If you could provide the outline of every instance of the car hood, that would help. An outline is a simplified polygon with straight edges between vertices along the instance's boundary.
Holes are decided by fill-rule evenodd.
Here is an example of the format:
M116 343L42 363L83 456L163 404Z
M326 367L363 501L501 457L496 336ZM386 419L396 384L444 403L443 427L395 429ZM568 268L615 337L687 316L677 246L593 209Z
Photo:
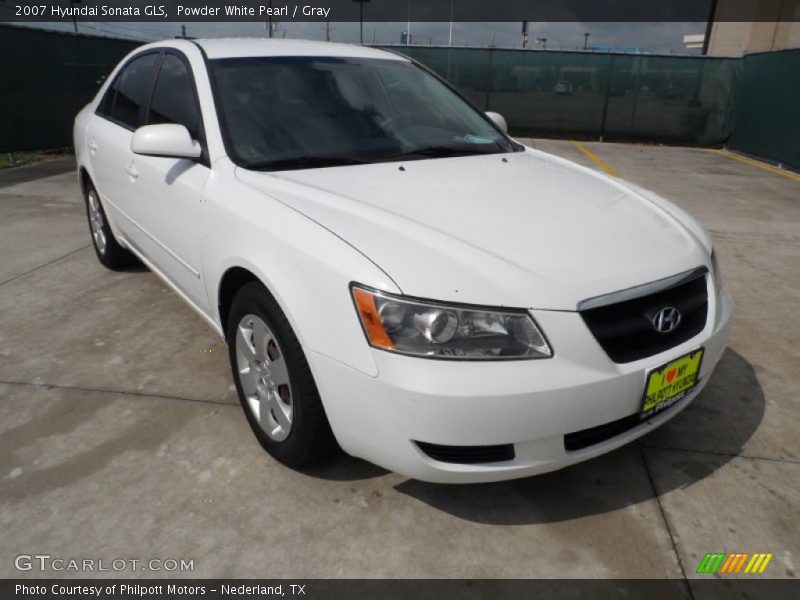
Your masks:
M639 189L543 152L529 150L518 153L461 157L265 173L236 169L239 179L300 212L342 238L382 269L406 295L477 304L573 311L583 299L660 279L705 264L707 255L692 219L667 202L650 200Z

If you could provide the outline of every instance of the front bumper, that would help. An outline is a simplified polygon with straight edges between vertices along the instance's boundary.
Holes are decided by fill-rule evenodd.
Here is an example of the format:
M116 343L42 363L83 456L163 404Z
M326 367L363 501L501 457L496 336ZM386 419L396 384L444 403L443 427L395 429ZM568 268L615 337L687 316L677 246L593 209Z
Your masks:
M333 430L344 451L390 470L424 481L450 483L485 482L516 478L551 471L603 454L648 433L683 410L702 390L724 350L734 303L725 289L709 305L709 319L702 333L660 354L626 364L616 364L609 359L576 312L531 311L553 344L555 355L552 359L493 362L426 360L374 350L379 375L371 377L323 354L308 352L308 357ZM564 435L622 419L638 413L647 372L702 345L705 349L699 384L691 393L667 410L609 439L576 451L565 450ZM453 446L514 445L514 459L480 464L457 464L434 460L420 450L414 441Z

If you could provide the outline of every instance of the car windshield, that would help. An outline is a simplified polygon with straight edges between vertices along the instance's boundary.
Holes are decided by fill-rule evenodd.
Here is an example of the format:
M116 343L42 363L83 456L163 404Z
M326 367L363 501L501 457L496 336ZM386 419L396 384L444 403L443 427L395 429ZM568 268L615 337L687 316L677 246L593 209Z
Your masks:
M210 60L210 70L214 83L223 131L231 158L242 167L259 170L283 170L399 160L509 152L517 148L483 116L440 81L412 63L403 60L306 57L271 57Z

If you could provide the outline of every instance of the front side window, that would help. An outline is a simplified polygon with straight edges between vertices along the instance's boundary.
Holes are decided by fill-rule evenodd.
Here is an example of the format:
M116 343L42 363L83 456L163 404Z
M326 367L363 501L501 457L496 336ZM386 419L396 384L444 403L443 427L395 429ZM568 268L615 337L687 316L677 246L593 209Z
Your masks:
M154 67L158 58L158 54L152 53L138 57L125 66L115 79L104 100L101 111L105 115L125 126L134 129L138 126L141 108L146 102L150 92Z
M197 138L199 127L199 120L197 100L191 74L183 61L173 54L166 54L163 61L157 77L148 115L148 124L174 123L186 126L193 138Z
M218 106L230 156L240 165L250 169L273 170L408 159L506 152L516 150L515 146L479 113L439 80L409 62L400 60L311 57L213 59L210 70L218 96Z

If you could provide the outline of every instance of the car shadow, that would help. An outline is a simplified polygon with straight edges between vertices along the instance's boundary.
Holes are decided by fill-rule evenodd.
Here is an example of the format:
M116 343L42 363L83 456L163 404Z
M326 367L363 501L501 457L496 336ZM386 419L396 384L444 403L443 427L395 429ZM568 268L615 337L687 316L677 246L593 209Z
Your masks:
M143 273L150 272L149 268L137 258L135 262L127 266L115 269L119 272L126 273Z
M617 510L655 498L672 490L688 486L707 477L740 453L763 419L765 407L765 396L752 365L737 352L727 348L705 389L692 404L672 420L640 440L608 454L553 473L499 483L464 485L443 485L407 480L395 486L397 491L449 514L475 523L512 525L557 522ZM648 454L671 451L679 459L673 460L667 477L653 477Z
M312 477L332 481L358 481L376 478L391 473L386 470L364 460L347 455L339 451L337 456L313 467L300 470L303 474Z
M196 161L188 159L181 159L174 164L168 171L165 176L165 183L170 186L183 174L197 164Z

